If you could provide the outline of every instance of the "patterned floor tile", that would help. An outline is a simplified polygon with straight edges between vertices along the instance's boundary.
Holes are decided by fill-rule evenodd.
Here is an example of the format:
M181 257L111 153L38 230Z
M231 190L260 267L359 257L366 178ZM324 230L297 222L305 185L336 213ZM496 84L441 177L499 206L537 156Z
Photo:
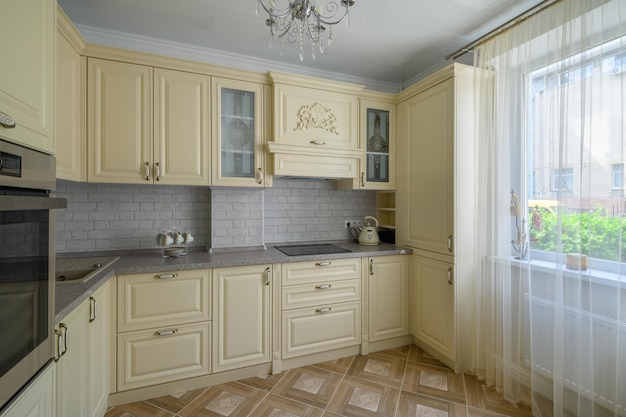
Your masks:
M401 392L396 417L468 417L467 408L464 404L450 402L411 392L405 391Z
M413 344L414 345L410 345L410 351L408 356L408 360L413 362L417 362L430 365L435 366L447 368L447 366L417 346Z
M350 355L349 357L341 358L336 360L324 362L312 365L312 366L332 371L337 373L344 374L348 371L355 357Z
M312 367L303 367L290 370L286 376L281 380L271 392L273 394L310 405L324 410L343 379L343 375L323 369Z
M356 357L346 375L390 386L397 388L401 387L406 364L406 360L399 359L375 353L363 356L360 355Z
M255 377L237 381L237 382L265 391L269 391L274 388L279 381L288 373L284 372L280 374L263 376Z
M406 345L401 347L390 349L374 352L379 355L383 355L393 357L398 359L407 360L408 355L410 351L410 345Z
M254 417L321 417L325 411L321 409L270 394L259 405L250 415Z
M404 390L437 398L446 401L450 401L465 404L466 402L463 374L456 374L448 368L444 368L413 362L408 362L402 388Z
M156 407L146 402L137 402L133 403L116 406L106 412L105 417L174 417L174 414Z
M399 389L388 386L367 381L348 376L346 376L342 382L327 408L327 411L338 414L342 416L353 417L387 416L393 417L400 393Z
M146 401L146 402L175 414L182 410L182 409L188 405L206 390L206 388L201 389L165 396L152 399Z
M237 383L228 383L211 387L203 393L193 402L179 413L181 417L240 417L247 416L261 401L268 394L260 390Z
M483 384L474 376L466 375L464 376L467 395L467 403L471 408L485 410L504 415L516 417L530 417L532 414L530 407L521 404L517 406L505 401L501 395L492 387Z

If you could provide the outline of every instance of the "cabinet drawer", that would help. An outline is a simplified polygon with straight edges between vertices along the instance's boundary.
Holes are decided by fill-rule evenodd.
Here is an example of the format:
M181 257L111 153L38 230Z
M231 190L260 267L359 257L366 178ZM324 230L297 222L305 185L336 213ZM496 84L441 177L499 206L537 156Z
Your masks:
M289 286L282 288L282 309L285 310L323 305L327 304L354 301L359 301L361 296L361 279L354 280L325 282L294 286Z
M335 349L359 344L361 340L361 302L356 302L287 311L282 313L282 355L283 359Z
M210 371L210 344L211 322L203 322L189 325L166 327L155 330L132 332L118 335L118 390L121 391L198 376L207 375Z
M152 274L127 275L118 277L118 331L122 332L180 324L210 320L210 301L211 297L210 270L193 270L191 271L167 272Z
M361 279L361 258L350 258L348 259L332 259L320 261L314 261L287 263L282 263L282 285L309 284L339 280L356 279Z

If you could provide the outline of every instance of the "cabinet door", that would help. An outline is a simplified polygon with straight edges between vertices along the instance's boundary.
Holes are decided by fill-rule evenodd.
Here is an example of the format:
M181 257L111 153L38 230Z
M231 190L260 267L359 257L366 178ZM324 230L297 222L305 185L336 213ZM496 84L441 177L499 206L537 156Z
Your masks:
M89 297L88 302L89 308L89 408L91 417L102 417L106 413L109 390L109 381L110 365L109 361L110 317L110 284L107 282Z
M414 327L413 332L414 336L440 354L449 359L450 363L456 360L454 285L453 284L455 269L453 264L416 255L414 255L414 263L415 284L414 293Z
M213 355L213 372L217 372L252 365L269 362L271 358L270 341L271 333L270 322L270 302L272 282L271 275L271 265L256 265L243 267L219 268L213 270L214 322L213 338L214 342Z
M152 68L133 64L88 58L88 147L89 151L88 182L134 183L139 184L151 183L153 169L151 165L152 157Z
M265 185L264 178L265 173L264 162L264 105L263 85L248 82L214 78L213 83L213 176L212 181L213 185L236 186L251 186L256 187Z
M368 337L370 342L387 339L392 337L403 336L409 334L408 325L408 269L407 255L387 256L369 258L368 293Z
M66 31L74 30L69 21L61 11L58 11L59 28L57 32L56 45L55 125L56 155L56 168L57 178L75 181L86 181L86 144L85 132L86 110L86 58L82 57L67 35Z
M57 416L55 408L56 400L54 396L55 390L56 366L51 364L33 381L29 385L9 407L5 411L0 414L1 417L53 417Z
M364 100L360 101L360 132L361 148L366 150L365 158L361 163L361 188L375 190L393 190L395 186L395 104Z
M151 168L154 181L165 184L210 185L209 156L209 76L155 68L154 73L155 116L154 121L154 157Z
M89 404L89 308L88 302L83 302L57 325L62 340L59 344L63 346L62 354L57 363L57 415L67 417L83 417L91 415Z
M53 121L54 101L54 61L56 22L56 2L47 0L22 0L3 3L3 11L0 15L0 39L4 40L2 46L2 62L0 69L0 137L49 153L55 152ZM5 113L15 122L15 127L7 127L1 122Z
M454 173L453 159L454 155L454 123L453 116L454 80L449 80L427 90L408 100L403 106L405 110L406 147L405 151L407 178L406 188L405 231L406 235L405 244L413 247L446 254L454 255L454 203L453 199Z

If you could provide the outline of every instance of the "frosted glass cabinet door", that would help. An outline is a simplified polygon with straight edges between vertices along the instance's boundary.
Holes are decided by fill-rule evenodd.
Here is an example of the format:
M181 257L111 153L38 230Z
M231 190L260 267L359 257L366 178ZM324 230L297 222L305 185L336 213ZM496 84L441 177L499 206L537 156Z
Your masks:
M365 160L361 169L360 188L375 190L394 190L395 184L395 104L382 101L367 100L361 99L360 106L361 130L360 136L361 148L365 150Z
M263 85L247 82L218 79L213 80L214 107L214 145L213 154L216 160L213 165L213 184L231 186L263 186L263 140L262 136L263 128L262 118L263 112Z

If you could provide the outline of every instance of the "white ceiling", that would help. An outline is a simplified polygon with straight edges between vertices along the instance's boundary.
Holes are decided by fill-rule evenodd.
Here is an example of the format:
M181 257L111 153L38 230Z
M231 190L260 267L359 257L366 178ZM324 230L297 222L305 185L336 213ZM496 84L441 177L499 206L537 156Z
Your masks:
M313 61L309 51L305 51L304 61L300 63L297 45L286 44L282 57L278 46L271 50L268 46L268 29L265 23L266 15L261 8L260 18L256 16L256 0L58 0L59 4L89 42L168 55L255 70L279 70L356 82L373 89L394 92L435 70L446 65L445 56L537 4L542 0L391 0L385 1L357 0L351 10L350 28L345 21L333 27L334 43ZM460 61L471 63L471 56L465 56Z

